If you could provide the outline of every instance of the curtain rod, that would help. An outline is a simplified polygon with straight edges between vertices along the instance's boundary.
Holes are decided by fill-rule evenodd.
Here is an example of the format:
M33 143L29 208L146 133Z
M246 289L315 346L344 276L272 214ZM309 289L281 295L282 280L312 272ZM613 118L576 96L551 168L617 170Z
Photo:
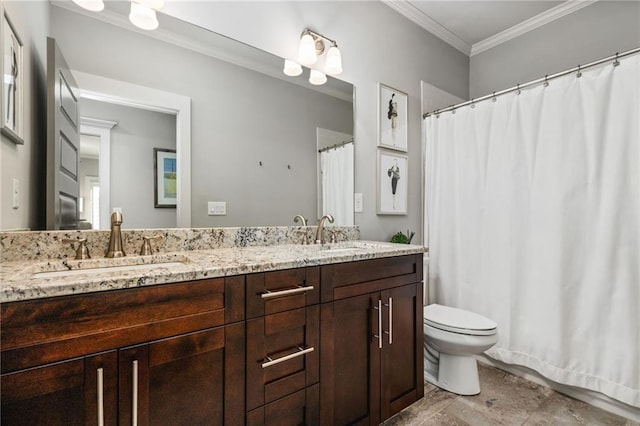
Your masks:
M344 141L338 144L334 144L334 145L323 148L318 150L319 153L333 149L336 149L350 143L352 143L355 141L352 139L350 140Z
M576 72L578 73L588 68L602 64L613 60L614 67L615 66L619 65L618 59L635 54L640 53L640 48L636 48L622 53L617 53L609 57L592 62L585 65L579 65L576 67L549 76L549 75L523 84L519 84L514 87L497 92L468 101L431 112L423 114L423 119L432 115L436 115L444 112L453 111L459 108L502 95L512 92L521 90L521 89L541 83L548 83L548 81L562 76Z

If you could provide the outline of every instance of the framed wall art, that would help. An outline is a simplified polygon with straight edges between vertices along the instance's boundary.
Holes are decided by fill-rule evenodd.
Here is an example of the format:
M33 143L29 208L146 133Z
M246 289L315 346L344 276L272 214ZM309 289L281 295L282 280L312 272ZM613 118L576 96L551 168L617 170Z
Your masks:
M177 202L177 170L176 151L168 149L154 148L154 202L156 208L176 208Z
M0 130L2 134L17 144L24 144L24 134L23 111L24 94L23 85L24 80L23 57L23 44L17 32L5 10L3 8L2 13L2 22L0 28L2 43L1 47L2 61L2 104L0 111L2 116Z
M392 151L382 149L378 149L377 180L377 213L381 215L406 215L408 210L408 155Z
M382 147L406 152L408 147L407 116L407 94L378 82L378 146Z

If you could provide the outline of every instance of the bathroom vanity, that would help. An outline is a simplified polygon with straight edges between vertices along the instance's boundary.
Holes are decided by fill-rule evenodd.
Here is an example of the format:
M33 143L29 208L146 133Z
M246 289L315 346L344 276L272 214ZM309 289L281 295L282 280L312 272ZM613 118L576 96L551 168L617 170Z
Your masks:
M121 268L111 272L67 274L57 266L65 262L67 271L83 269L72 261L24 262L2 262L1 394L3 424L172 424L377 424L423 396L422 345L422 247L357 241L328 246L289 245L201 250L168 255L181 260L163 268L167 255L161 256L162 262L138 269ZM39 276L37 271L50 269L53 274Z

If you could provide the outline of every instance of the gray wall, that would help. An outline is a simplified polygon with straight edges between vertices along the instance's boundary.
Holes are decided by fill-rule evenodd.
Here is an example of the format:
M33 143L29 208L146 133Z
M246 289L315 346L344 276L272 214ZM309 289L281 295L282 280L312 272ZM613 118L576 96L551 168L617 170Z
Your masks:
M316 205L316 128L321 127L349 133L353 130L352 103L348 102L206 56L102 23L58 8L53 8L52 32L72 68L78 70L180 94L191 98L192 118L192 227L231 226L288 225L298 213L314 218ZM207 216L207 201L227 201L227 216ZM75 37L78 30L84 35L80 41Z
M461 98L468 98L468 84L469 58L465 55L405 18L379 1L358 1L218 2L185 2L166 2L163 11L282 57L295 58L300 34L305 27L309 27L336 40L342 53L344 71L340 78L355 84L355 192L363 193L364 211L355 215L356 224L360 226L362 239L387 240L398 231L416 230L416 237L422 235L421 182L421 80L426 81ZM408 216L380 216L376 214L377 86L379 81L408 94L409 207Z
M169 208L154 208L154 148L176 149L176 120L174 115L92 100L80 99L80 116L110 121L119 123L111 130L110 161L110 211L116 207L122 209L123 219L122 229L159 228L176 227L176 210Z
M44 173L46 150L46 40L49 30L49 22L50 6L48 2L1 1L23 43L24 107L24 145L18 145L0 135L0 229L41 229L45 224L44 193L45 180ZM19 208L14 210L11 204L13 178L18 178L20 187Z
M640 1L598 1L593 4L489 50L471 57L470 68L470 97L478 97L562 71L640 46Z
M78 172L79 190L80 196L84 198L84 202L83 211L79 213L79 217L91 223L92 222L91 211L91 195L89 191L90 189L88 185L86 185L86 178L92 176L99 177L99 166L97 158L90 158L81 156L79 160L79 174Z

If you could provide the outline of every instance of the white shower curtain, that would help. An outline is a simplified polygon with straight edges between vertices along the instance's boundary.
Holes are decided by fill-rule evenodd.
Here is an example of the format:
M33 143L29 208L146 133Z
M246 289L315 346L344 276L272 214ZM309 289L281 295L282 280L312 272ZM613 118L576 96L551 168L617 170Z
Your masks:
M334 218L334 224L342 226L352 226L354 222L353 197L354 197L354 148L353 143L349 143L337 148L332 148L322 152L320 156L322 180L322 214L332 214Z
M615 67L611 63L583 71L579 79L575 73L552 80L547 88L542 85L489 100L426 119L425 200L430 257L429 285L436 302L477 312L497 321L499 341L487 354L503 362L526 366L557 382L593 390L640 408L640 272L639 268L640 128L640 56L632 55Z

